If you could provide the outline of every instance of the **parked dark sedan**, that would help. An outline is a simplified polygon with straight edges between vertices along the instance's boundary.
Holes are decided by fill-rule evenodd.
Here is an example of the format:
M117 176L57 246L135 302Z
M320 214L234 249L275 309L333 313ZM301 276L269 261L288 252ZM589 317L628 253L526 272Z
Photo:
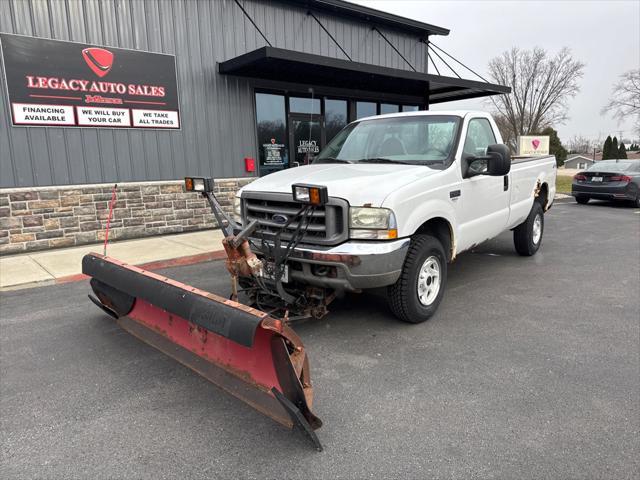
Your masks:
M572 188L572 194L578 203L585 204L592 198L596 199L632 201L636 207L640 207L640 160L606 160L595 163L585 171L580 172L573 177Z

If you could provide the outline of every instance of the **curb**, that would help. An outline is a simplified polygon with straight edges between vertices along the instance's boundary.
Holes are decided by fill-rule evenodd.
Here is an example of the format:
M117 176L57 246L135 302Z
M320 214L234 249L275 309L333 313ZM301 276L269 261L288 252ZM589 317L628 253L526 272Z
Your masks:
M566 204L575 203L575 200L573 196L565 196L561 197L555 197L553 205L554 204Z
M192 265L212 261L222 260L226 258L226 253L223 249L218 251L197 254L169 259L149 262L141 264L137 264L136 266L145 270L153 271L166 268ZM11 285L6 287L0 288L0 291L12 291L16 290L40 287L77 282L89 279L90 277L81 273L34 282L29 282L22 284Z

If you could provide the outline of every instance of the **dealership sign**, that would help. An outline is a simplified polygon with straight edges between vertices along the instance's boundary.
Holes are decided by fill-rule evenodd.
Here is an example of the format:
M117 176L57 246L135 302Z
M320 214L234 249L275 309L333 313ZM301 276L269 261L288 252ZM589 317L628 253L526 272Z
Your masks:
M524 156L545 155L549 155L549 136L520 136L518 139L518 151L519 155Z
M285 145L281 143L277 143L276 138L271 138L270 143L263 144L264 154L264 166L283 166L285 162Z
M176 77L175 56L109 47L104 47L2 33L0 37L3 61L13 126L55 126L80 127L180 129L180 119Z

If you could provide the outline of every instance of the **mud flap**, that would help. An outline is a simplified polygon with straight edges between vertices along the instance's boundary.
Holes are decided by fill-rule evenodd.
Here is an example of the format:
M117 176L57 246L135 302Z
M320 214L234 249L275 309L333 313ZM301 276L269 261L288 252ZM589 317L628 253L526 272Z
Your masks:
M88 253L83 259L83 273L92 277L91 285L96 297L90 296L92 301L110 315L118 319L118 323L130 333L185 365L244 402L288 428L299 426L319 451L323 449L314 431L323 424L311 411L313 397L308 360L301 341L293 331L280 320L258 310L101 255Z

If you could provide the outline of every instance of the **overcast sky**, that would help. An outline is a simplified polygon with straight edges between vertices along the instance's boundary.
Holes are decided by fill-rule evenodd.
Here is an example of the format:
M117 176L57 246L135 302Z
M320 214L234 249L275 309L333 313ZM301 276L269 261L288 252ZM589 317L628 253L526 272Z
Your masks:
M558 1L511 1L481 0L474 1L392 0L350 0L356 3L450 29L450 36L432 36L431 41L486 77L488 60L514 46L525 49L541 46L553 55L563 46L570 47L575 58L585 63L584 76L579 83L581 91L569 104L569 120L563 125L556 126L562 141L566 141L578 134L594 139L622 131L626 138L633 134L631 119L620 124L609 116L600 116L600 110L607 101L618 75L628 70L640 67L640 0ZM432 109L465 108L487 109L487 105L480 100L469 100L436 105ZM474 78L470 71L463 75L461 66L458 72L464 78Z

